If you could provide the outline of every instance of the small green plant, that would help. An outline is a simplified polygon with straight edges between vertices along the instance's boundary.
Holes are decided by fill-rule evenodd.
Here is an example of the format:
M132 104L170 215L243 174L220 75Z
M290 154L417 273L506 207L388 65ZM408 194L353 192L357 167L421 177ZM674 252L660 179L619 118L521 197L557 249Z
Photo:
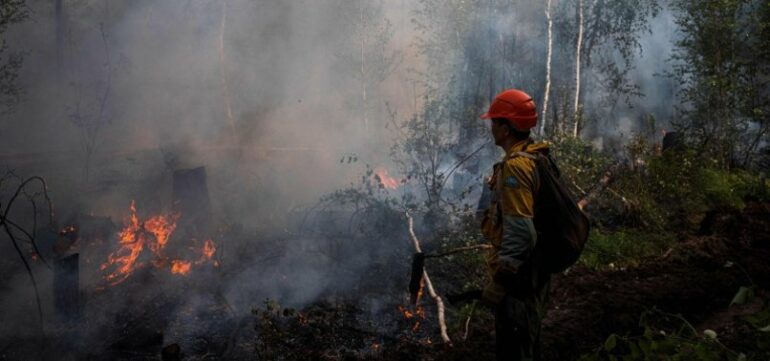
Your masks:
M724 360L735 361L748 360L746 355L729 349L719 342L717 334L712 330L706 330L702 333L698 332L690 323L681 316L667 313L654 309L643 314L640 319L640 328L644 330L641 335L622 336L617 334L611 334L595 352L581 356L579 361L613 361L617 360L638 361L668 360L681 361L699 360L704 361L720 361Z
M756 347L760 352L764 352L766 357L770 357L770 305L766 302L763 309L759 312L751 315L744 316L743 320L749 324L755 332L756 342Z
M584 265L594 269L606 267L624 267L636 265L644 258L660 254L676 241L674 235L669 233L644 233L632 229L613 231L606 231L599 229L593 229L579 262Z

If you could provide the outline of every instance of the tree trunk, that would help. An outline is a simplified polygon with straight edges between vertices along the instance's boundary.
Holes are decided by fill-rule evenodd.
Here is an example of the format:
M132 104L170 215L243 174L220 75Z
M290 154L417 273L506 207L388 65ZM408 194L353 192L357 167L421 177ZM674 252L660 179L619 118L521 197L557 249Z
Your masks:
M546 75L546 84L543 103L542 116L540 130L540 135L543 136L545 131L545 122L546 124L548 106L551 83L551 73L552 51L552 29L553 21L551 15L551 6L552 0L547 0L545 13L548 25L547 38L547 52Z
M369 134L369 122L367 110L366 69L366 57L365 53L366 47L366 37L365 14L365 7L364 0L360 0L360 20L361 42L361 87L362 109L365 134Z
M583 39L584 24L583 9L583 0L578 0L578 33L576 51L576 86L574 102L574 123L573 136L578 137L580 114L579 104L581 73L581 51Z
M61 81L61 79L63 57L63 45L65 29L64 18L64 0L55 0L55 35L56 47L55 51L57 72L57 75Z
M220 69L223 97L225 112L233 141L237 140L234 120L229 93L229 84L227 78L226 63L225 40L225 35L227 20L227 0L222 0L221 19L220 26L219 47Z

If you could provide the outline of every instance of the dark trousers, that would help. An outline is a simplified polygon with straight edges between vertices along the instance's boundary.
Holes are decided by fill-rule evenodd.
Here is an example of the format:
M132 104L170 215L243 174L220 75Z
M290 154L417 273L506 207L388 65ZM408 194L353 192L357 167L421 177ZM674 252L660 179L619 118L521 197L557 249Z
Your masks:
M496 353L498 361L541 361L540 346L540 333L542 321L546 313L546 306L549 294L550 282L550 273L527 273L523 279L532 281L532 287L524 287L524 283L518 283L519 287L515 287L506 294L495 310L496 344Z
M519 361L540 360L539 349L540 326L541 320L534 297L527 299L519 299L507 294L495 311L496 344L496 355L498 361Z

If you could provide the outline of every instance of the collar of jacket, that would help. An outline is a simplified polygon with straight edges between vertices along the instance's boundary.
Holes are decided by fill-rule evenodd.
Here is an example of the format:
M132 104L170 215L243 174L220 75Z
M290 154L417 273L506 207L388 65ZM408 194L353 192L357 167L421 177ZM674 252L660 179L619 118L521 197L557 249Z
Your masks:
M514 144L506 153L504 160L510 158L510 157L513 153L518 152L524 151L531 142L532 141L528 138L520 141Z

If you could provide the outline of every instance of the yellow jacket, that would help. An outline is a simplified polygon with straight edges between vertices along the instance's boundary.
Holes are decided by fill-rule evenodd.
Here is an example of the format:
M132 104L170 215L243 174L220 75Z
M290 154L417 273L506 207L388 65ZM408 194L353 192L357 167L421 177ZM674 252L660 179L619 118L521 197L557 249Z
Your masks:
M487 257L488 271L491 279L484 291L485 298L492 301L502 299L505 293L504 287L498 282L500 274L516 275L521 265L529 259L532 250L537 240L537 236L532 219L534 212L534 197L538 184L534 160L523 156L517 156L516 153L542 151L548 148L547 143L534 143L528 139L517 143L510 148L501 162L494 164L493 174L488 183L492 196L482 224L482 232L487 241L491 243L492 247Z

